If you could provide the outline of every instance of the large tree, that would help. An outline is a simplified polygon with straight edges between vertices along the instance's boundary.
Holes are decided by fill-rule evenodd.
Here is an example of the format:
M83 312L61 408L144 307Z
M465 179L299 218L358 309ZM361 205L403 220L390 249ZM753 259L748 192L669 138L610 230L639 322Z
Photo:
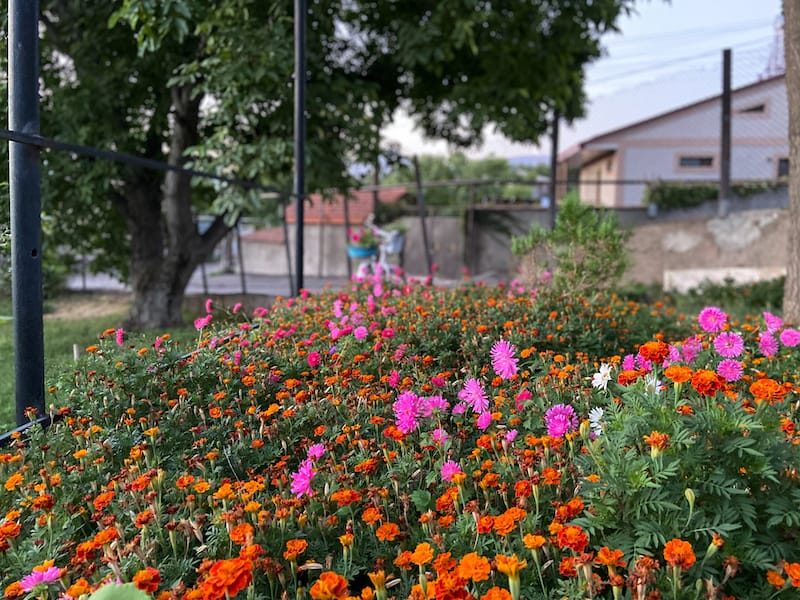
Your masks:
M783 0L783 7L786 77L789 111L789 161L790 165L789 182L789 230L787 275L785 285L783 307L784 317L794 323L800 323L800 2L796 0Z
M308 182L310 190L346 184L349 163L375 160L379 132L399 106L409 111L428 134L462 146L477 143L488 125L516 141L535 141L548 130L554 109L568 120L581 116L584 104L583 67L601 54L599 39L632 4L634 0L512 0L500 3L471 0L308 0L307 114ZM41 0L42 62L42 134L248 179L289 191L292 172L293 3L288 0ZM98 268L116 268L130 283L134 294L132 326L166 326L179 322L184 290L193 271L228 231L242 210L268 214L277 205L274 198L214 184L176 172L158 172L49 152L45 159L44 204L46 212L58 216L58 242L75 252L94 253ZM197 210L218 215L208 229L198 228Z

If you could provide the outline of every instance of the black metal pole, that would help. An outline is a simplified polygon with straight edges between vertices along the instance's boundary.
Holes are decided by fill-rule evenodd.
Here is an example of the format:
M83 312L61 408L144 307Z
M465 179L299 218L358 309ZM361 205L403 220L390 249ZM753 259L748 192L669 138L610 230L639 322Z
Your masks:
M556 187L558 164L559 124L560 115L556 108L553 113L551 145L550 176L549 186L550 206L550 223L551 229L555 228L557 214L556 191Z
M428 275L433 275L433 262L432 253L430 247L426 222L426 216L427 212L424 194L424 189L422 182L421 172L416 154L412 159L415 175L417 191L417 203L420 219L421 229L426 260L428 271Z
M12 272L12 299L13 305L16 391L15 397L17 426L21 426L29 420L25 410L29 407L35 409L38 416L44 416L44 360L41 231L40 150L35 146L12 142L9 145L9 171ZM39 62L38 31L39 0L10 0L8 6L8 115L9 129L30 134L39 134L38 66Z
M718 204L718 217L726 217L730 209L731 169L731 54L731 49L723 49L723 69L721 103L721 111L722 115L721 126L720 171L720 180Z
M304 270L304 201L305 151L304 147L305 137L305 62L306 0L295 0L295 21L294 25L295 57L294 92L294 151L295 173L294 188L296 207L296 253L295 260L296 282L294 290L297 294L304 286L303 280Z

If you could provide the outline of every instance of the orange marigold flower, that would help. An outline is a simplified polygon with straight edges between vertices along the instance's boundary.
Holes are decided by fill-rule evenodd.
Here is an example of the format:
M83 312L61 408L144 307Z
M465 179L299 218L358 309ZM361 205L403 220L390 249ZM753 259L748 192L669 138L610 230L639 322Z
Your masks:
M675 538L665 543L664 554L664 560L671 566L678 566L682 570L687 570L695 563L696 559L694 552L690 543L677 538Z
M723 387L723 380L718 374L713 371L702 369L700 369L693 374L691 380L692 387L701 395L712 397Z
M484 515L479 518L477 526L477 533L482 534L488 533L492 531L494 526L494 517L489 515Z
M252 562L238 557L218 561L211 566L208 577L202 584L203 593L205 598L217 598L232 597L249 585L252 580Z
M605 546L598 551L598 552L595 558L595 564L602 565L612 568L615 567L626 567L626 562L622 560L623 556L623 551L618 549L612 550Z
M671 365L665 369L664 376L677 384L683 383L690 380L692 376L692 372L691 368L681 365Z
M111 501L115 496L115 491L107 491L97 495L93 501L93 505L96 511L102 511Z
M376 535L379 540L384 541L394 541L399 534L399 529L398 525L392 522L387 522L378 527L376 531Z
M768 570L766 574L766 578L768 583L773 586L778 590L780 590L786 585L786 580L776 571L772 570Z
M786 573L790 578L792 587L800 588L800 563L786 563L784 567Z
M401 552L398 556L393 562L394 565L398 567L406 570L410 570L411 558L412 553L408 550Z
M511 600L512 598L511 594L507 589L494 586L487 591L483 596L481 596L480 600Z
M495 560L498 571L506 575L510 579L515 578L519 578L520 571L527 566L527 560L522 560L520 561L515 553L510 556L500 555L496 555Z
M429 563L433 558L433 552L431 547L426 541L417 545L411 556L411 562L419 566Z
M620 385L628 385L634 383L641 375L639 371L633 370L621 370L618 376L617 380Z
M639 354L645 359L658 365L662 364L668 357L670 350L669 345L662 341L648 341L639 348Z
M0 539L12 539L18 537L21 531L21 526L19 522L13 520L3 521L5 522L0 523Z
M644 441L648 444L653 448L659 450L664 450L667 446L670 438L668 434L662 433L654 430L648 435L643 436Z
M7 491L12 491L22 484L23 480L23 476L19 472L15 472L5 482L4 486Z
M561 473L557 470L550 467L546 467L543 471L541 475L543 485L559 485L561 481Z
M298 556L306 551L308 545L306 540L298 539L291 540L288 540L286 544L286 549L283 555L286 560L291 561L296 561L297 556Z
M344 600L348 595L348 584L346 579L337 573L330 571L322 572L319 578L312 586L309 591L311 597L317 600Z
M458 564L458 576L464 579L470 579L474 582L488 580L491 569L490 562L485 557L479 556L476 552L472 552L463 556Z
M233 543L240 545L246 545L251 542L254 534L254 530L253 526L246 522L238 525L233 528L230 533L230 538Z
M564 556L561 560L559 566L559 574L560 574L566 577L577 577L577 571L574 556Z
M588 544L588 536L582 528L576 525L568 525L559 531L557 535L558 543L561 549L569 548L578 553L582 553Z
M4 593L4 598L7 600L15 600L21 598L25 595L25 591L23 590L19 581L15 581L6 587Z
M337 503L339 507L347 506L359 501L361 497L360 493L351 489L341 489L331 493L331 500Z
M785 394L785 389L779 383L772 379L768 378L763 378L752 383L749 388L751 393L757 401L782 401Z
M93 540L96 547L100 547L105 545L118 538L119 534L116 528L112 527L100 531L94 536Z
M369 525L373 525L382 518L381 511L373 506L369 506L369 507L365 509L362 515L362 521Z
M91 593L91 587L89 583L85 578L81 577L66 590L66 595L75 598L80 598L82 595Z
M158 570L152 567L147 567L135 574L132 579L133 582L138 589L151 594L156 592L161 582L161 576Z
M525 547L531 550L537 550L542 547L546 544L546 539L543 535L527 534L523 538L523 543Z

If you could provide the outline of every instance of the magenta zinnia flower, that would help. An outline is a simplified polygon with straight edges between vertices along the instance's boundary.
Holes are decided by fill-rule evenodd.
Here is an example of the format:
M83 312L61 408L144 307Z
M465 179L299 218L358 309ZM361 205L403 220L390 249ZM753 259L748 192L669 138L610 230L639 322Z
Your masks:
M311 482L315 475L313 468L312 460L309 457L301 462L299 470L295 473L291 473L291 492L299 498L304 495L313 496L313 491L311 487Z
M691 364L702 349L702 341L696 335L686 339L682 345L682 351L684 362Z
M717 368L717 373L727 381L730 382L737 381L741 378L743 370L740 362L729 358L720 362Z
M763 332L759 338L759 349L763 355L769 358L773 357L778 352L778 341L770 332Z
M458 394L458 398L468 406L476 413L482 413L486 411L489 405L487 396L480 382L476 378L471 378L464 382L464 387Z
M62 570L55 566L51 566L45 570L35 570L30 574L22 578L20 582L20 586L24 592L31 592L37 585L44 584L49 584L59 580Z
M744 348L744 343L742 338L738 334L730 332L722 332L714 340L714 345L716 350L722 357L729 358L734 358L739 356L742 352Z
M548 435L552 437L562 437L566 434L574 430L578 427L578 420L575 411L571 406L564 404L556 404L545 412L545 423L548 431Z
M441 470L441 475L444 480L450 482L455 475L463 473L458 463L451 460L448 460L442 465Z
M519 359L514 356L516 349L514 345L505 340L499 340L493 345L490 353L494 372L503 379L508 379L514 376L518 371L517 363Z
M770 313L766 311L762 313L769 333L774 333L781 329L783 325L783 320L779 317Z
M782 344L787 347L794 347L800 344L800 331L794 329L788 328L783 330L780 334L779 338Z
M707 306L698 314L698 321L702 329L707 332L715 333L721 331L727 322L728 317L727 314L717 307L711 306Z
M481 413L478 417L476 421L476 426L482 431L488 428L492 421L492 413L487 410L487 411Z
M396 419L397 427L402 433L408 433L417 428L417 417L419 416L421 407L421 400L415 393L406 391L399 395L393 406Z

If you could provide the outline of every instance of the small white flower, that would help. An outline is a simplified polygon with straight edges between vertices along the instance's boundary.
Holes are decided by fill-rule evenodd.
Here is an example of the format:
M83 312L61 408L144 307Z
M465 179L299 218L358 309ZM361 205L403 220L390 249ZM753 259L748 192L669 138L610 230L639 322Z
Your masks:
M604 414L603 409L599 407L595 407L590 410L588 414L591 431L598 436L602 434L603 426L601 420Z
M649 373L645 378L645 391L649 394L653 395L657 395L661 392L662 382L657 379L655 373Z
M592 376L592 387L606 391L608 383L611 379L611 373L613 366L602 362L599 371Z

